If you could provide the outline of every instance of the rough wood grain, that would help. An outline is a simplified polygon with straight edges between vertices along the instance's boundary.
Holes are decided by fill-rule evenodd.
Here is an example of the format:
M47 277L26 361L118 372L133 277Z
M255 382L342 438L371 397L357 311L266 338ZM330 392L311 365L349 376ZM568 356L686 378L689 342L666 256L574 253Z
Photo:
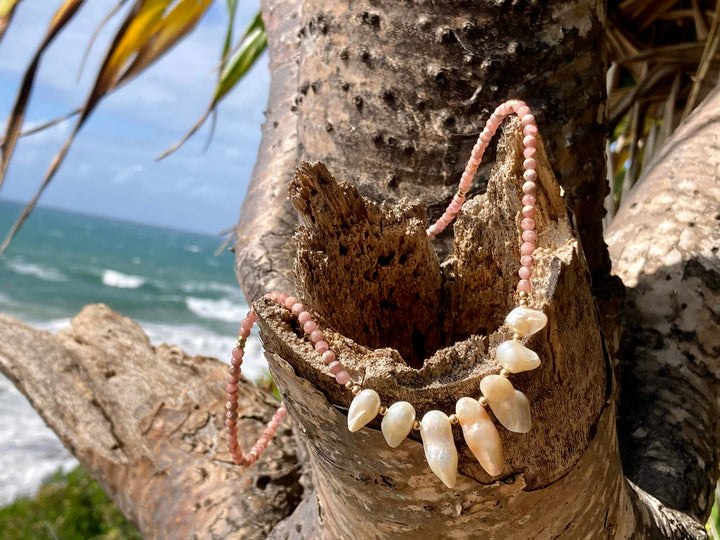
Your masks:
M264 539L277 523L289 515L301 500L300 472L291 431L286 425L280 428L278 441L267 449L266 458L251 471L233 466L224 441L224 409L225 364L210 358L186 356L177 346L152 346L139 325L102 305L91 305L83 309L72 321L72 327L55 335L31 328L5 315L0 315L0 370L23 392L51 428L148 539L191 538ZM277 405L271 395L242 380L240 430L245 445L251 445Z
M713 490L718 479L720 449L720 255L720 89L716 89L686 122L680 126L623 204L607 235L616 271L628 288L620 366L621 383L620 424L624 465L629 478L667 505L705 520L712 506Z
M418 206L377 205L359 197L353 187L336 185L322 165L302 167L291 187L291 198L306 225L298 235L298 287L307 294L302 300L316 311L327 338L355 379L378 391L388 404L401 399L411 400L420 416L432 408L453 412L455 400L464 395L477 396L480 378L498 370L487 353L509 336L500 326L505 314L511 309L519 255L519 217L522 177L522 143L517 121L510 123L500 147L499 161L486 194L468 202L455 229L456 248L440 275ZM549 313L549 327L530 342L544 361L540 370L512 377L516 385L531 398L536 427L528 435L516 435L500 429L507 459L503 477L517 483L511 493L547 488L574 469L598 431L598 423L608 395L607 364L597 319L586 315L594 311L587 272L564 204L540 144L538 240L534 304ZM334 403L347 407L351 394L336 385L290 313L266 299L256 304L273 373L308 444L320 508L344 517L323 517L324 530L347 536L372 514L376 525L362 529L369 539L416 533L415 521L431 534L445 529L455 535L467 534L467 522L458 519L453 527L440 515L431 513L421 519L410 510L401 521L399 511L413 496L427 497L429 507L464 503L467 493L481 489L480 483L493 484L456 434L461 452L460 472L468 478L461 488L449 492L429 470L417 442L391 452L376 430L360 437L349 433L340 416L324 421L328 409L306 395L310 387L279 368L278 357L287 360L300 377L322 391ZM421 368L413 369L389 343L404 342L432 325L442 329L440 345L428 351ZM404 305L409 317L393 317L398 301L406 295L419 301L416 313ZM618 478L609 478L604 495L621 502ZM489 520L488 508L480 504L469 519ZM369 316L381 322L382 332L366 324ZM441 308L428 312L426 298ZM614 429L608 428L605 443L614 438ZM498 539L509 532L498 524ZM352 340L339 329L349 328ZM356 480L340 488L349 476ZM518 513L528 510L519 502Z

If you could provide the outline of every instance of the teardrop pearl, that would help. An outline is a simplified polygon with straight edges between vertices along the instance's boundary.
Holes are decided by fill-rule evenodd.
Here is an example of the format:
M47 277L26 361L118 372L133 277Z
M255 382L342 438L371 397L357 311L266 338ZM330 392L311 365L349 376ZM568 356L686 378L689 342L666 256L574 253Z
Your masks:
M513 332L523 337L533 335L546 326L547 322L547 317L543 312L520 306L512 310L507 316L505 320L505 325L509 327Z
M527 433L531 428L531 414L529 401L523 393L515 389L509 380L499 375L488 375L481 380L480 387L482 393L499 422L508 430L517 433Z
M460 423L466 443L485 471L493 477L501 474L504 461L501 439L495 426L487 413L477 400L467 397L463 397L456 402L456 414Z
M409 402L401 401L392 404L388 409L381 423L381 429L384 437L387 443L390 447L394 448L400 445L410 432L416 417L415 409Z
M453 437L451 424L447 415L440 411L433 410L426 413L421 422L421 435L427 461L431 469L449 489L455 486L457 476L458 456Z
M375 390L369 389L363 389L352 401L348 411L348 428L350 432L356 432L370 422L378 413L381 404L379 395Z
M540 366L540 360L538 356L535 352L516 341L505 341L498 346L496 350L496 358L500 365L508 371L512 373L518 373L535 369Z

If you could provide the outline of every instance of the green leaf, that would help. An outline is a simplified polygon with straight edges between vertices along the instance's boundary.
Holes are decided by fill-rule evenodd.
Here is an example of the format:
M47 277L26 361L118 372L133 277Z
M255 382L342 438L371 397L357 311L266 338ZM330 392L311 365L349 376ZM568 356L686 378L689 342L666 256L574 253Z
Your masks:
M249 28L240 45L221 73L219 83L215 90L213 97L213 105L216 105L235 85L247 72L255 63L267 46L267 35L262 20L258 15Z

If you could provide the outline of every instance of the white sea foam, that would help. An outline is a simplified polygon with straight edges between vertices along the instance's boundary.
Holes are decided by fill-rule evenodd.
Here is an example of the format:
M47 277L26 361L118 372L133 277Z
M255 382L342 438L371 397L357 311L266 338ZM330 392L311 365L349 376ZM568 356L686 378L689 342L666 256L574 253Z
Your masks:
M192 325L177 326L157 323L148 323L140 322L153 345L164 343L176 345L191 355L198 355L216 358L228 364L231 351L237 341L237 336L220 334ZM248 379L253 380L267 371L267 364L262 351L262 345L258 337L254 333L247 341L242 372Z
M34 327L38 329L48 331L52 333L56 333L59 330L70 327L70 318L62 318L48 321L36 322L30 322L29 324Z
M186 298L186 306L190 311L203 318L239 323L247 312L248 308L244 303L235 302L225 298L216 300L191 297Z
M5 266L11 271L18 274L33 276L44 281L61 282L69 281L67 277L60 270L51 267L47 267L40 264L26 262L21 258L17 258L5 261Z
M111 287L131 289L136 289L142 286L146 281L145 277L124 274L110 269L104 269L102 275L102 283L107 286Z
M209 281L190 281L181 284L180 287L185 293L195 293L216 292L239 298L239 299L244 298L241 289L237 286Z
M183 249L187 251L192 253L196 253L200 252L200 247L196 245L185 245Z

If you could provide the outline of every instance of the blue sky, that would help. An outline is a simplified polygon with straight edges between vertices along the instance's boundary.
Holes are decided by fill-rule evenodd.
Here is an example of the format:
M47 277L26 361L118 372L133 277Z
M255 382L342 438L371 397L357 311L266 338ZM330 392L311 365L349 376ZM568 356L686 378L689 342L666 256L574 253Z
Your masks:
M207 152L202 154L210 123L176 153L161 162L155 162L155 156L179 139L203 112L211 96L227 20L224 1L218 0L192 34L146 73L103 100L76 139L66 161L42 197L40 204L81 212L199 232L215 233L235 224L257 153L269 85L266 54L221 104L214 139ZM104 52L123 16L117 16L96 42L79 83L77 77L80 60L93 30L117 0L94 0L87 3L44 55L26 116L25 126L35 125L70 111L82 103ZM19 80L59 1L22 1L0 46L0 120L6 118L12 106ZM69 122L19 141L0 198L26 201L33 195L54 155L72 127ZM259 8L259 0L240 0L235 32L240 34Z

